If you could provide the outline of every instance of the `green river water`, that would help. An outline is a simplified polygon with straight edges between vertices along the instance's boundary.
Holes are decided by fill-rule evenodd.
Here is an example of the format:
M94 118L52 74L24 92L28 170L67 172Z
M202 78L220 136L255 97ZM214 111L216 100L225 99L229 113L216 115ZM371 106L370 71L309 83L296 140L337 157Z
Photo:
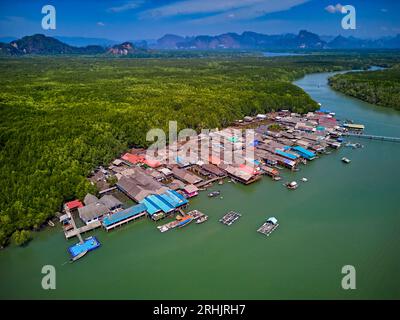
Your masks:
M209 221L200 225L192 224L184 228L162 234L156 228L156 224L146 219L126 225L110 233L100 230L94 232L103 245L74 264L68 263L67 247L77 240L66 241L59 227L35 234L35 239L25 248L10 247L0 251L0 298L59 299L276 299L345 299L400 298L400 187L400 143L360 140L366 148L353 150L345 147L310 163L297 173L283 172L284 180L276 183L266 177L250 186L228 183L212 188L221 190L223 199L209 199L204 191L191 202L190 209L198 209L209 215ZM327 85L327 79L332 73L309 75L295 82L326 108L335 112L339 119L350 119L365 124L367 133L400 137L400 112L368 104L332 91ZM356 290L343 290L341 286L341 270L343 265L353 265L357 271ZM56 290L42 290L41 285L41 268L45 265L54 265L56 269ZM255 231L270 215L278 218L280 226L268 239ZM242 218L230 227L226 227L217 221L229 209L242 213ZM306 176L310 182L301 184L297 191L288 191L281 182L294 179L299 180ZM351 164L345 165L339 160L344 156L351 158Z

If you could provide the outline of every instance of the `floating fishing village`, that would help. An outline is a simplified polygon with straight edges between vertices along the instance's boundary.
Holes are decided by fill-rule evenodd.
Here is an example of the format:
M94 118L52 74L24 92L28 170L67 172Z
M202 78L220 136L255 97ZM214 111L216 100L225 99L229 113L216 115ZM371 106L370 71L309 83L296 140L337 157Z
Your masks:
M222 184L226 182L239 183L246 185L259 181L265 175L276 181L281 181L281 170L299 171L301 167L342 146L361 149L362 144L343 141L345 136L361 136L365 126L347 121L341 122L336 118L334 113L321 109L303 115L292 113L287 110L254 116L248 116L234 122L230 127L220 130L216 129L206 133L201 133L188 139L179 140L157 151L157 157L150 157L146 149L134 148L123 154L106 167L98 167L88 178L99 191L98 196L89 193L82 199L76 199L65 203L63 213L58 215L66 239L78 238L79 242L68 249L72 261L77 260L102 245L95 236L83 238L82 234L101 227L108 232L137 219L146 218L153 222L167 218L167 223L155 226L155 229L162 233L187 226L193 222L200 224L208 221L209 216L197 210L185 212L191 199L215 184ZM266 217L254 231L268 236L279 227L278 219L274 217ZM230 211L218 215L219 222L227 226L240 223L241 213ZM289 190L296 190L301 184L296 181L288 181L281 184ZM222 197L219 190L207 193L210 198ZM171 158L171 146L174 146L173 161L163 161ZM352 160L342 157L343 162L348 164ZM308 178L302 177L301 182L307 182ZM202 149L201 153L188 151Z

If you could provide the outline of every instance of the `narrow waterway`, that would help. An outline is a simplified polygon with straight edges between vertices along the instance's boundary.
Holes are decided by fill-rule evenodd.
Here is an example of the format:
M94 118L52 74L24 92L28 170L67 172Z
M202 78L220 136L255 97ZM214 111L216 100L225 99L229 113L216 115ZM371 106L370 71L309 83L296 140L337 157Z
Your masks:
M209 221L200 225L192 224L182 229L161 234L153 222L145 219L128 225L109 233L99 230L95 232L102 244L100 248L74 264L68 263L67 247L75 241L66 242L60 228L53 228L35 235L35 239L25 248L10 247L0 252L0 298L69 299L299 299L400 298L400 212L398 204L400 175L398 168L400 157L400 143L360 140L366 148L354 150L345 147L310 163L297 173L283 172L284 180L308 178L309 182L301 184L297 191L289 191L282 186L282 182L274 182L267 178L250 186L228 183L213 188L221 190L223 198L209 199L204 192L191 202L191 209L198 209L209 215ZM309 75L295 82L326 108L336 113L339 119L351 119L366 125L366 132L373 134L400 136L400 112L371 105L335 92L326 84L331 73ZM56 290L47 291L41 288L41 268L45 265L54 265L56 269ZM341 270L344 265L353 265L356 269L356 290L343 290L341 286ZM281 226L267 239L255 230L270 216L276 216ZM228 209L242 213L242 218L229 228L217 221ZM351 164L345 165L339 160L344 156L351 158Z

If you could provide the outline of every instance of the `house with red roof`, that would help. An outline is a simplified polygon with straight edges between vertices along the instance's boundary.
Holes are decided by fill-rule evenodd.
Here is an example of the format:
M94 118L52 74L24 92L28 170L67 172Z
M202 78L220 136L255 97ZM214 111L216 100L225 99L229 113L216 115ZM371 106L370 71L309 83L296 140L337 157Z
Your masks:
M73 201L66 202L64 206L65 210L71 211L70 212L78 209L83 207L84 206L81 201L77 200L73 200Z

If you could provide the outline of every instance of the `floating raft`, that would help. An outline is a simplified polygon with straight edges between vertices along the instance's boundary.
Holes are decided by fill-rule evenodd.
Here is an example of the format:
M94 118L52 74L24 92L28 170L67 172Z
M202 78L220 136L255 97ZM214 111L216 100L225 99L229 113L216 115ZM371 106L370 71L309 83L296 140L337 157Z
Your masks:
M95 236L93 236L88 238L82 243L78 243L68 248L71 258L74 262L77 258L81 257L86 253L93 250L98 248L101 244Z
M233 211L230 211L222 217L219 221L224 224L228 226L232 225L235 222L241 217L241 214L238 213Z
M267 220L258 230L257 228L257 232L261 233L267 236L269 236L279 225L277 219L273 217L272 217L268 219Z

